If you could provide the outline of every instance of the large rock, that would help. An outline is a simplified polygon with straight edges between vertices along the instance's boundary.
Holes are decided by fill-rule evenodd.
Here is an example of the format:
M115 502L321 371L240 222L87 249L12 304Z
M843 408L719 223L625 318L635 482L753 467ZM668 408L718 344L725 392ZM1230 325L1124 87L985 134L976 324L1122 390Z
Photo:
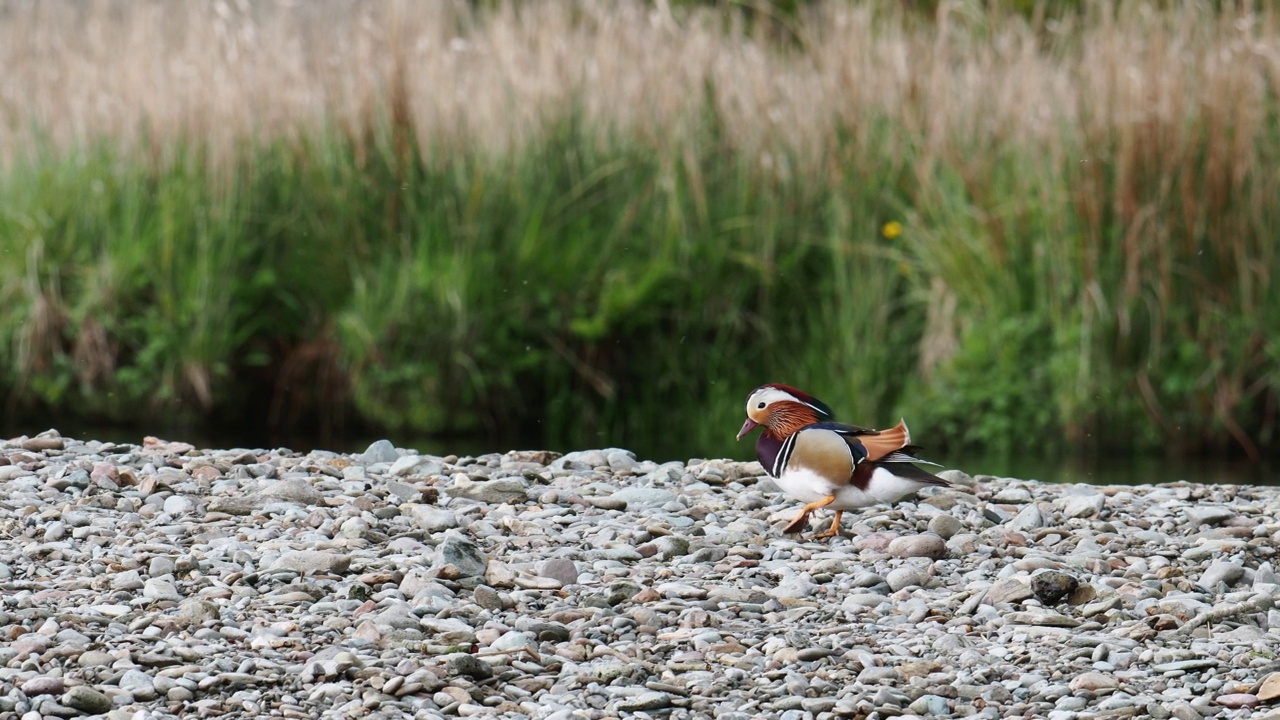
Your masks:
M524 502L528 495L526 481L518 477L508 477L478 481L466 476L458 475L448 491L451 496L465 498L495 505L499 504Z
M940 514L931 518L928 524L928 530L938 535L944 539L949 539L962 531L964 528L961 522L955 517L949 514Z
M490 652L508 652L516 654L516 659L523 659L526 651L537 652L537 643L534 637L528 632L513 630L509 630L492 642Z
M1211 592L1215 592L1220 584L1233 585L1243 578L1245 574L1245 568L1241 565L1225 560L1218 560L1211 563L1196 582L1200 587Z
M1075 577L1067 573L1051 569L1038 572L1031 577L1031 589L1039 601L1047 605L1053 605L1061 602L1077 590L1079 583Z
M802 575L792 574L780 580L776 586L767 591L768 595L778 600L795 600L813 597L817 591L817 585Z
M23 694L29 697L33 697L41 695L54 695L62 693L66 687L63 678L59 677L42 676L38 676L27 680L21 684L20 688Z
M577 583L579 571L575 562L568 558L551 558L540 563L538 567L538 575L545 578L549 578L559 581L561 585L571 585Z
M348 555L323 551L310 551L304 550L287 552L280 556L272 566L271 570L291 570L303 575L312 574L333 574L338 575L345 574L350 566L352 558Z
M484 577L488 562L487 558L481 549L470 539L454 531L449 531L439 549L438 565L451 565L457 568L461 577Z
M1280 672L1272 672L1263 679L1257 692L1257 696L1260 701L1265 703L1269 703L1280 699Z
M1219 505L1195 505L1184 510L1194 526L1207 525L1213 526L1222 524L1238 515L1238 511L1230 507Z
M112 700L102 693L86 685L78 685L69 689L62 697L62 704L66 706L90 715L98 715L108 712L112 707Z
M1078 627L1081 623L1080 621L1053 611L1039 610L1032 610L1020 612L1014 612L1005 616L1006 623L1016 625L1026 625L1044 627L1064 627L1069 628Z
M612 498L625 502L627 507L646 506L661 506L678 498L675 492L658 488L628 487L613 493Z
M1094 517L1101 513L1105 505L1106 498L1103 494L1096 492L1088 492L1065 497L1061 501L1062 514L1068 518L1079 518Z
M445 656L445 664L446 672L451 676L456 677L460 676L478 680L483 680L493 677L492 667L482 660L466 653L455 653Z
M414 470L428 461L425 457L418 455L403 455L394 460L389 471L390 475L397 477L401 477L412 474L417 474Z
M311 483L304 479L298 478L286 478L271 483L260 493L263 497L272 500L282 500L288 502L292 502L307 506L314 506L323 504L324 500L322 493L314 488Z
M208 621L218 619L220 615L219 607L211 601L197 598L192 598L181 603L178 610L178 617L183 619L192 624L199 625Z
M891 570L886 577L886 581L892 591L896 591L913 586L925 587L928 582L928 576L926 572L913 566L903 566Z
M117 681L118 686L136 699L145 701L154 699L156 695L152 678L143 671L136 669L127 669Z
M1069 686L1073 692L1087 691L1097 693L1101 693L1113 691L1119 688L1119 682L1115 677L1099 672L1090 671L1078 675L1071 680Z
M178 602L183 599L182 595L178 592L174 583L169 577L160 577L158 578L150 578L145 581L142 591L142 596L149 599L161 601L169 601Z
M458 527L458 518L454 512L444 508L421 504L407 504L401 506L402 513L406 514L418 527L427 532L432 533L444 532L449 529Z
M651 542L639 546L635 549L644 557L650 557L657 556L661 559L668 559L689 554L690 542L687 538L677 535L661 536Z
M1014 603L1029 599L1035 594L1030 583L1020 578L1005 578L996 581L988 590L983 601L994 605L1003 602Z
M249 515L256 511L263 503L262 497L257 495L234 495L230 496L219 496L211 498L207 507L210 513L223 513L240 516Z
M111 576L110 585L113 590L122 591L129 591L141 589L144 585L140 572L137 570L132 569L119 572Z
M196 506L193 500L183 495L176 494L170 496L164 500L163 507L164 512L171 516L176 517L188 514L194 511Z
M26 439L20 442L23 449L35 452L42 452L52 450L62 450L66 447L63 439L59 436L56 431L51 430L34 437ZM191 446L187 445L187 451L191 450Z
M901 558L916 557L922 557L934 559L945 557L947 553L946 544L940 536L932 533L922 533L924 534L906 536L895 538L888 544L887 551L890 555Z
M936 473L936 476L954 485L967 488L975 485L975 479L964 471L956 469L947 469Z
M456 618L440 618L426 617L421 620L421 626L433 635L436 641L442 643L450 645L462 645L472 643L476 641L475 629L467 621Z
M1038 529L1046 525L1045 519L1039 507L1034 503L1025 506L1018 514L1009 521L1007 525L1008 529L1016 531L1028 531Z
M610 467L608 454L610 450L582 450L568 453L552 462L550 468L554 470L589 470L602 467Z
M370 465L378 463L394 463L400 456L395 447L390 441L383 439L374 442L357 458L358 462L364 465Z

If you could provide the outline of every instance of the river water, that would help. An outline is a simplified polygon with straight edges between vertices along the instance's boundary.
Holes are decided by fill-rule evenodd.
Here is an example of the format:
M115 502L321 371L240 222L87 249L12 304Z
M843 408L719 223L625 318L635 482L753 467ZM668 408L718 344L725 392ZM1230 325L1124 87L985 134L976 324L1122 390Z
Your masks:
M1209 457L1184 459L1146 456L1095 459L1025 456L977 457L935 458L940 462L975 475L982 474L1038 480L1057 483L1084 483L1102 485L1122 485L1155 484L1180 481L1215 484L1280 485L1280 473L1274 463L1258 463Z

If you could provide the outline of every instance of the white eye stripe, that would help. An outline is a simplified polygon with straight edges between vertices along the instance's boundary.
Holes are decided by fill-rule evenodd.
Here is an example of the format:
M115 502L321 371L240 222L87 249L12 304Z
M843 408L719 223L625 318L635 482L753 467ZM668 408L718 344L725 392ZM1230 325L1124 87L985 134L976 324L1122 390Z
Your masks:
M827 415L826 411L812 404L806 402L800 401L796 401L812 409L820 415Z
M777 401L786 400L797 401L797 399L790 393L774 388L765 388L753 394L752 399L761 402L769 403Z
M808 402L802 400L790 393L776 388L768 387L757 390L749 396L747 403L748 408L762 409L766 406L775 402L787 401L801 404L812 409L820 415L828 415L826 411Z

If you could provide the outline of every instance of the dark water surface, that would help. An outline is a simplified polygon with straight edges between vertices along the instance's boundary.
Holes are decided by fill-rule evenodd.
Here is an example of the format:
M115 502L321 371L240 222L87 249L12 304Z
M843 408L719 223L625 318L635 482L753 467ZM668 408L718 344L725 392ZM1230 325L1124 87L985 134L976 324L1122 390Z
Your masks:
M1146 456L1101 459L1059 458L1032 455L1018 456L951 456L932 452L928 457L948 468L958 468L972 475L982 474L1059 483L1084 483L1102 485L1156 484L1179 481L1219 484L1280 485L1280 465L1214 458L1176 459ZM170 440L189 442L200 448L269 448L286 447L303 453L317 448L343 453L361 453L372 441L385 437L397 446L435 455L477 455L514 449L551 449L564 452L568 448L496 447L482 438L426 438L415 435L390 433L383 436L347 437L324 443L308 438L276 437L264 442L256 433L251 440L229 428L227 432L209 433L180 428L157 428L146 431L118 426L66 427L55 425L64 437L140 445L147 434ZM51 424L17 426L6 421L0 430L4 437L38 434ZM753 460L752 444L743 442L739 452L732 455L732 459ZM687 458L645 456L640 459L666 460Z
M1280 485L1280 475L1275 464L1216 458L1177 459L1147 456L1095 459L1070 458L1066 459L1029 456L1013 457L932 458L950 467L956 467L973 475L982 474L1029 479L1058 483L1084 483L1100 485L1124 485L1157 484L1181 481L1214 484Z

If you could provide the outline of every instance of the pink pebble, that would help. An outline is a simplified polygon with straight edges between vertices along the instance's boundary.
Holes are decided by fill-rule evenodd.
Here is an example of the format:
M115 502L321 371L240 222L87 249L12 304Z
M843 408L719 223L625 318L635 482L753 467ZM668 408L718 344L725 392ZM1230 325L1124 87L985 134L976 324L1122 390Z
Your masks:
M102 484L102 480L108 480L113 483L118 480L118 468L112 463L108 463L102 462L100 463L95 463L90 476L93 481L98 484Z
M1260 701L1256 695L1248 693L1234 693L1220 696L1216 698L1216 702L1223 707L1232 708L1252 708L1258 706Z

